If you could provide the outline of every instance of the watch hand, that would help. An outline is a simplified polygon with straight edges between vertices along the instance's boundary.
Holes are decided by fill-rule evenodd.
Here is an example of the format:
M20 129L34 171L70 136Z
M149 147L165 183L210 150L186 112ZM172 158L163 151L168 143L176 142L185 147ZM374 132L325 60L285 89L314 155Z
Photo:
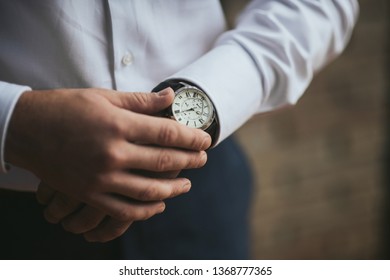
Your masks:
M188 109L181 112L195 111L194 108L190 108L192 109Z

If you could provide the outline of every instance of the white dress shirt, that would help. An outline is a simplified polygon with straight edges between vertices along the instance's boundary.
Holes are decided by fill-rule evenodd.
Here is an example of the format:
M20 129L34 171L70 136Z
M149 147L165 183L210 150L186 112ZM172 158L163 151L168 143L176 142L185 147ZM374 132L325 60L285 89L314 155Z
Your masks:
M3 157L7 127L15 105L22 92L31 89L98 87L132 92L137 91L148 92L160 82L168 78L178 78L187 80L201 87L210 97L216 108L220 124L220 142L236 130L255 114L272 110L295 103L303 93L312 79L314 73L340 53L347 43L359 12L357 0L253 0L241 14L233 30L226 31L226 23L220 2L216 0L87 0L80 1L40 0L0 0L0 174L0 187L22 190L34 190L40 180L25 170L13 167L7 172Z

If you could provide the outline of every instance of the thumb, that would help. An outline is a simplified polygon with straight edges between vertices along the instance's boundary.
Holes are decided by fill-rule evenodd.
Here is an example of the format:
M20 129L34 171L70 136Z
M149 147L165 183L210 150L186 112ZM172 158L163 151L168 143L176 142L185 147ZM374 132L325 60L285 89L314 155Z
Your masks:
M174 92L171 88L167 88L157 93L141 93L137 92L123 93L119 93L118 97L120 101L120 107L124 109L130 110L134 112L139 113L151 115L156 114L161 111L165 109L172 104L174 96Z

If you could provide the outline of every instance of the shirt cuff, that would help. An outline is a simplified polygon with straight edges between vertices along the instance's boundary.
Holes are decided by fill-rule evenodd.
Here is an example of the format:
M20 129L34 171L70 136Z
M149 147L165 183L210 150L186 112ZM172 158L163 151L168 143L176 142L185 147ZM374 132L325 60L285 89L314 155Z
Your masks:
M218 144L225 139L241 126L257 112L262 99L262 90L261 79L258 74L258 70L250 55L237 46L232 44L227 44L216 47L195 62L184 68L167 79L177 79L186 80L198 86L204 90L212 101L216 111L220 127L220 131L219 136L215 143Z
M30 87L12 84L4 82L0 82L0 173L6 173L8 169L7 165L4 160L4 149L7 130L13 111L18 100L22 93L23 93L32 89Z

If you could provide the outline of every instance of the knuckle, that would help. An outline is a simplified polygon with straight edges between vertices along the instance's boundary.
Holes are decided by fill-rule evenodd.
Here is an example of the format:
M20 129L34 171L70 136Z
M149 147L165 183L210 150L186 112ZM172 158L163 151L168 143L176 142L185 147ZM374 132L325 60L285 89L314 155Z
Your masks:
M70 214L69 211L70 211L79 203L74 200L64 195L60 194L57 194L53 202L55 205L56 213L58 216L66 214Z
M159 156L157 157L155 169L159 172L165 171L169 171L172 164L172 156L167 151L163 150L161 150Z
M108 132L109 130L110 135L122 135L124 130L124 128L121 120L117 118L113 118L110 122L108 128Z
M62 226L64 230L70 232L74 234L79 234L83 232L84 231L81 226L67 223L66 222L62 222Z
M175 126L171 125L165 125L161 127L158 136L158 141L163 145L170 145L174 144L177 140L178 136L178 132Z
M199 157L192 153L189 153L187 159L186 158L186 163L184 167L185 168L194 168L199 166Z
M142 201L149 201L158 199L159 192L154 184L152 184L147 187L143 189L139 192L138 199Z
M192 140L190 144L192 149L195 150L199 151L207 149L211 144L211 137L205 133L197 130L193 130L193 135Z
M123 208L118 210L112 218L113 218L119 222L125 223L126 222L131 222L136 221L143 220L147 219L148 207L141 207L135 206L137 207L131 207L131 209L125 209Z
M53 212L48 209L47 208L44 212L44 216L46 220L50 223L58 223L59 221L59 220L56 216L56 215L52 213Z
M172 187L169 194L169 198L172 198L177 196L181 194L181 191L179 186L174 186L176 187Z
M72 233L77 234L81 233L82 231L79 227L73 224L71 224L66 222L62 222L61 224L64 230Z
M205 158L206 157L203 153L197 152L188 152L187 155L185 165L183 168L187 169L192 168L199 168L205 165Z
M147 207L140 209L139 210L137 214L137 220L139 221L146 220L159 213L162 213L165 209L165 203L163 202L153 205L149 205L151 206Z
M79 100L81 104L95 104L97 99L99 98L99 96L95 94L90 94L83 90L79 91L72 92L77 100Z
M142 108L143 108L147 107L150 101L150 96L148 94L140 93L134 93L133 96L136 104Z
M115 174L114 174L110 172L106 172L104 173L100 173L95 175L94 180L91 181L90 185L94 187L95 191L97 189L106 190L110 187L114 185L115 185L115 178L116 178Z
M203 145L203 141L200 141L195 132L195 131L193 132L194 134L191 140L190 147L192 149L197 150L201 150L201 149Z
M80 202L85 203L89 203L93 202L96 198L95 197L101 190L101 179L97 176L91 176L90 178L86 178L84 183L78 188L77 193L77 198Z
M75 234L80 234L90 230L96 227L97 223L93 220L89 219L82 218L84 219L79 219L75 222L73 223L69 223L63 222L62 225L65 230Z
M205 152L201 153L197 158L197 165L198 167L202 167L206 164L207 160L207 153Z
M111 145L106 145L103 149L101 156L100 162L104 170L105 169L111 169L121 165L123 161L123 154L117 145L109 144Z
M113 217L118 220L121 221L127 221L134 220L134 212L130 209L126 207L122 207L118 209L117 209L114 214Z
M126 231L127 227L127 223L114 223L114 224L110 226L110 227L107 231L106 238L111 240L116 238L120 236Z
M157 213L155 213L155 212L150 209L143 209L143 210L138 212L137 215L136 220L141 221L143 221L148 219Z
M80 230L81 230L85 231L90 230L94 228L99 224L100 220L84 218L79 221L80 225L79 224Z

